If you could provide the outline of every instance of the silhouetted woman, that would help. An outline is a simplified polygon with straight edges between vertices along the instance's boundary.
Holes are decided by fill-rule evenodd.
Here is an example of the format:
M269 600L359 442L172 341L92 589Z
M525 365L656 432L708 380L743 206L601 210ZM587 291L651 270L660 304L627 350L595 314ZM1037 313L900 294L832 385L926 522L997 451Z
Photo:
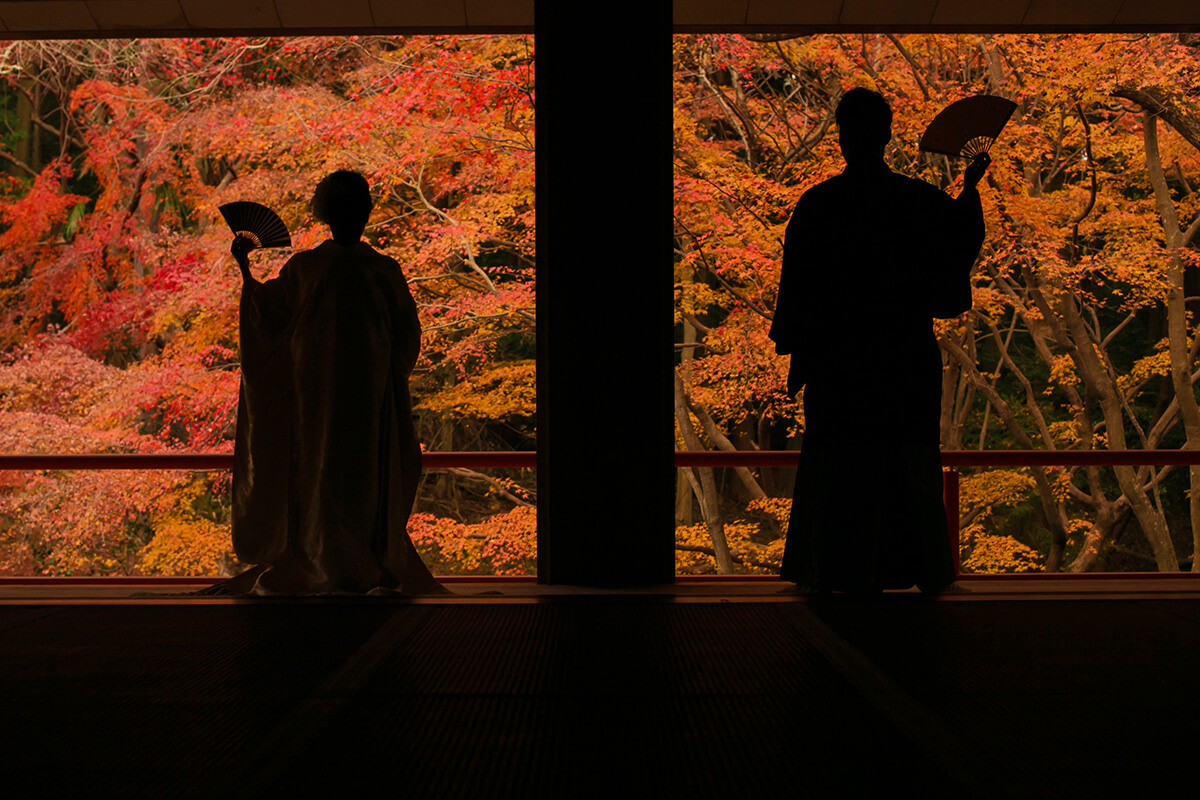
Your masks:
M891 133L892 111L882 96L866 89L853 89L841 99L835 114L846 171L804 192L787 227L779 293L770 335L779 354L790 354L789 393L804 391L805 429L781 576L809 589L866 592L917 585L925 592L943 591L955 580L943 502L939 445L942 363L931 320L956 316L971 308L970 271L985 235L977 184L988 164L986 153L966 168L963 192L955 200L932 185L891 172L883 158Z
M421 470L420 450L412 422L408 379L420 349L420 329L415 305L399 264L361 241L372 205L368 184L360 174L341 171L327 176L311 198L314 217L328 225L333 237L312 250L294 254L277 278L260 283L250 275L246 241L236 238L232 248L244 278L240 312L242 371L234 468L233 543L238 559L260 566L240 581L260 594L338 591L363 592L379 587L411 594L444 591L422 563L406 532Z

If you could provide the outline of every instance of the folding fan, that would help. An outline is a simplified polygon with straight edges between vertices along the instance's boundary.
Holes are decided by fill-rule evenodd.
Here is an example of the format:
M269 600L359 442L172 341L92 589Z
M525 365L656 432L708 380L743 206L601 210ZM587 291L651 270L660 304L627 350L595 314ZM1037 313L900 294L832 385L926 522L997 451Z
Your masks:
M1004 98L991 95L978 95L959 100L946 107L935 117L923 134L920 144L920 150L970 158L989 151L1016 108L1016 104Z
M253 202L239 201L220 206L219 210L235 236L243 236L251 240L256 248L287 247L291 246L290 234L284 222L268 207Z

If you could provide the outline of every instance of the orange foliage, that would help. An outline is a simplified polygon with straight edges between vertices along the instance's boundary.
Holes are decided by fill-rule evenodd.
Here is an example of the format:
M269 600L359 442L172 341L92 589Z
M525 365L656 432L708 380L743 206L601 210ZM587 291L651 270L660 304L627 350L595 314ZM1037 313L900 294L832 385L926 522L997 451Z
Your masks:
M0 452L230 452L239 382L237 324L240 277L228 253L229 235L215 208L229 200L254 199L277 208L292 230L295 248L313 247L327 236L306 207L314 185L333 168L360 169L372 184L376 207L366 240L405 265L426 333L413 385L421 436L441 449L533 447L533 48L529 37L150 40L10 43L7 94L16 97L19 80L40 88L43 118L63 121L58 139L34 123L4 144L13 173L0 181L0 423ZM0 570L50 573L217 573L228 561L228 476L51 472L27 480L0 475ZM496 497L475 497L473 485L448 472L434 476L422 502L431 511L454 513L463 529L493 539L462 550L474 569L532 570L533 513L521 508L494 518ZM256 276L275 276L290 252L264 250L253 255ZM38 136L39 148L18 148ZM517 497L532 488L513 484Z
M784 228L800 195L843 168L832 114L841 95L854 85L878 89L893 107L892 138L885 156L890 168L957 194L963 160L920 153L916 146L927 123L946 105L969 94L996 94L1012 99L1018 108L992 153L993 164L982 187L988 237L973 274L974 311L935 325L947 372L946 448L1082 447L1194 447L1196 434L1181 431L1167 353L1172 341L1184 375L1199 370L1194 318L1169 332L1163 321L1169 291L1194 296L1191 269L1200 262L1200 234L1183 248L1165 245L1173 214L1181 231L1200 218L1200 119L1194 99L1200 91L1200 50L1194 37L1178 35L816 35L771 42L720 34L675 36L674 123L677 367L697 420L705 411L739 449L777 449L803 431L803 413L782 387L788 360L775 357L765 336L775 301ZM973 539L977 564L1020 569L1049 560L1048 544L1056 541L1055 562L1069 567L1061 519L1114 519L1123 507L1137 507L1139 526L1161 569L1172 569L1173 549L1200 557L1189 529L1183 471L1173 474L1170 494L1145 470L1118 489L1108 471L1076 471L1025 486L1003 511L1038 532L1022 544L997 527ZM888 331L879 329L877 350L845 355L862 363L862 378L843 390L869 396L888 425L889 395L906 388L873 383L871 363L887 356ZM1156 195L1142 129L1147 101L1138 92L1151 92L1171 113L1155 111L1163 176ZM846 273L844 294L828 300L846 309L845 326L872 326L876 321L854 317L854 294L871 290ZM726 489L717 503L735 518L745 502ZM839 346L841 324L823 333L830 348ZM758 480L786 479L786 473L757 470ZM1082 364L1093 353L1102 365L1086 374ZM1186 285L1171 286L1175 269L1187 271ZM1174 527L1162 537L1151 530L1169 519ZM1051 525L1043 516L1044 503L1054 506ZM870 236L872 220L863 219L863 236ZM1116 396L1104 412L1099 398Z
M493 515L479 523L470 525L424 513L414 514L409 523L409 533L422 558L435 574L469 574L523 575L536 574L536 509L519 506L507 512Z

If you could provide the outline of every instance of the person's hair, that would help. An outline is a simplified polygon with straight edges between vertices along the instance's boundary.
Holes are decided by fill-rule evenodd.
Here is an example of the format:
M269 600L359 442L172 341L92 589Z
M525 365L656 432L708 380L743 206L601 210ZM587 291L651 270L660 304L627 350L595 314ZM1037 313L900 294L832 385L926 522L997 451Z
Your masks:
M846 92L839 102L835 112L835 118L841 134L862 141L868 141L886 144L891 135L892 109L880 93L861 87Z
M341 170L332 173L323 179L315 189L311 202L312 213L316 219L327 224L337 237L338 233L360 235L366 224L373 206L369 187L365 178L357 172Z

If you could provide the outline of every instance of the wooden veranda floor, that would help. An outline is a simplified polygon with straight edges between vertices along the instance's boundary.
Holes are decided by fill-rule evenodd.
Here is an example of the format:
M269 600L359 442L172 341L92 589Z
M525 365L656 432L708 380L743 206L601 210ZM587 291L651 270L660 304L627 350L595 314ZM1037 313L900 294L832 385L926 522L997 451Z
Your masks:
M815 599L780 594L778 581L685 583L652 589L604 592L522 584L456 584L460 595L434 600L340 597L236 601L146 593L147 586L0 587L0 697L5 797L350 797L384 792L404 797L866 797L907 790L918 797L1191 796L1200 725L1200 582L1179 580L967 583L974 593L933 600L899 592L868 601L839 596Z

